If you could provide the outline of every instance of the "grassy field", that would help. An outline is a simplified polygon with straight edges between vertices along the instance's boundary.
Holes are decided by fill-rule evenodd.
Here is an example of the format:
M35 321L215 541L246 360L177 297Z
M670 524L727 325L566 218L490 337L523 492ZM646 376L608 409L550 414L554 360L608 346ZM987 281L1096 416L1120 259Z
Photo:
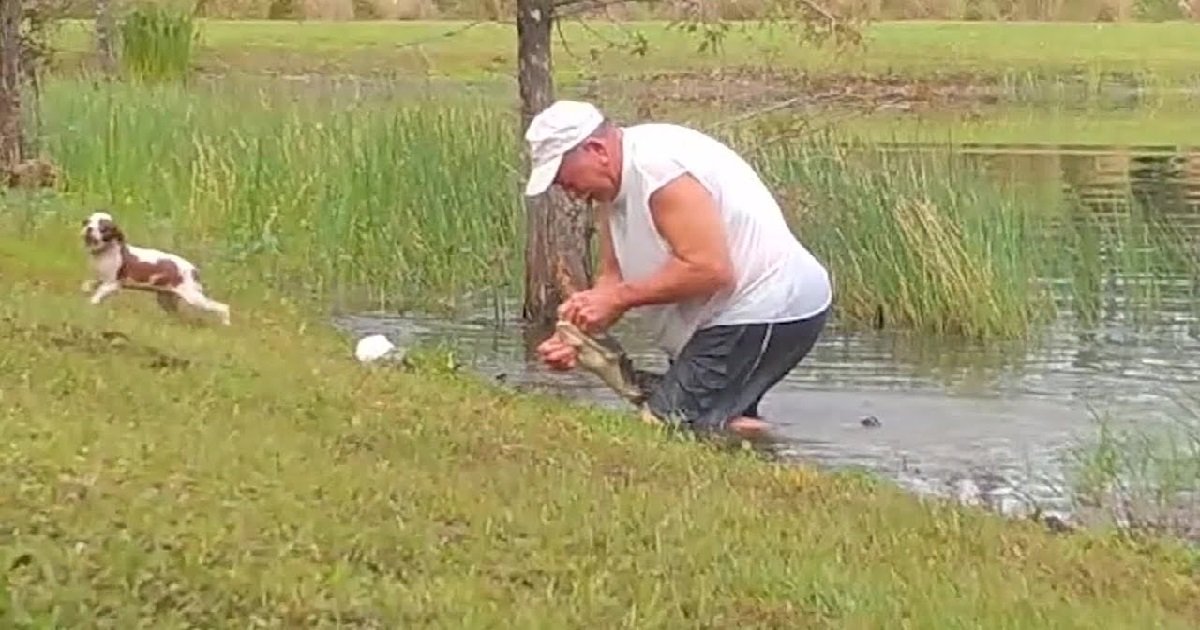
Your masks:
M1200 24L1178 23L1141 24L884 22L868 27L865 50L857 51L818 50L801 44L792 30L779 25L768 27L747 23L735 26L721 52L697 55L698 37L655 22L612 23L599 21L586 26L567 21L554 45L555 72L561 82L579 78L581 72L621 75L724 69L743 66L768 66L780 70L798 70L817 75L859 73L920 78L966 75L964 80L985 79L1017 82L1047 78L1077 77L1090 81L1111 73L1134 76L1151 84L1196 84L1200 73L1195 61L1200 54ZM368 22L204 21L198 63L204 70L330 74L341 73L393 76L437 76L471 79L515 76L516 27L504 24L436 21ZM65 53L64 66L77 66L80 54L90 49L90 22L69 22L56 40ZM638 32L651 44L645 56L632 56L625 47Z
M932 107L916 112L885 112L863 115L824 113L804 117L811 126L832 128L865 141L913 143L926 143L936 145L974 143L1004 145L1035 145L1044 150L1055 151L1079 148L1108 149L1151 147L1160 151L1200 153L1200 127L1194 123L1194 101L1172 99L1163 103L1146 103L1123 107L1080 108L1061 104L1034 104L988 107L966 110L952 108L945 110ZM794 115L778 117L786 121L796 119Z
M856 476L817 474L662 436L630 419L528 395L504 393L421 360L416 371L365 368L352 362L349 344L286 295L210 280L211 291L233 303L234 326L228 329L167 319L142 295L122 294L100 309L89 308L78 288L82 268L72 223L65 220L31 233L8 228L0 244L0 328L3 332L0 422L7 436L0 453L3 579L0 583L0 613L7 627L220 626L225 624L491 627L497 625L640 627L885 627L903 618L912 627L1192 628L1200 617L1200 588L1188 553L1163 545L1137 545L1099 534L1060 537L976 511L926 503Z

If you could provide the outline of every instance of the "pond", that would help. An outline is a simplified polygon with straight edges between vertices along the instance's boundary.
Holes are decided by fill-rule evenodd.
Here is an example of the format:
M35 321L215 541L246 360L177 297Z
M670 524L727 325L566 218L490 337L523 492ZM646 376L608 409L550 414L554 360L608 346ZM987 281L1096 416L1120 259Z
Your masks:
M837 315L811 355L764 399L761 409L781 437L779 454L826 467L860 467L890 478L910 489L988 503L1004 511L1019 511L1036 504L1044 509L1070 510L1067 473L1073 448L1096 435L1098 418L1109 415L1115 422L1149 426L1178 417L1177 397L1195 391L1200 378L1200 330L1194 273L1181 271L1140 280L1156 297L1153 322L1131 319L1119 278L1105 284L1096 314L1084 319L1064 308L1049 329L1035 341L989 345L907 337L886 332L847 331L838 325ZM989 173L1040 189L1047 199L1061 194L1080 199L1097 214L1115 216L1124 210L1113 202L1131 193L1193 234L1200 234L1200 155L1168 147L1106 149L1017 145L968 145L963 148ZM532 361L518 318L519 304L500 302L462 320L357 313L338 316L337 324L357 336L382 332L401 345L428 343L448 344L475 370L512 386L543 389L618 408L624 404L591 374L553 374ZM663 370L666 364L631 314L613 330L639 366ZM864 416L878 417L878 427L863 426ZM896 150L920 151L919 146L897 145Z

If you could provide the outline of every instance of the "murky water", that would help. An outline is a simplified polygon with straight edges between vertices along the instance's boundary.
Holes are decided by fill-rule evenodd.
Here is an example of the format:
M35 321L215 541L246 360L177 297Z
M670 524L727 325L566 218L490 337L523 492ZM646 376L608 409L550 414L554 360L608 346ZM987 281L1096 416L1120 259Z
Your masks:
M783 455L834 467L858 466L888 476L910 489L999 502L1002 510L1030 501L1049 509L1068 509L1064 470L1072 447L1096 435L1095 412L1140 425L1168 420L1178 411L1173 400L1180 393L1196 392L1200 379L1200 329L1194 279L1182 274L1154 279L1161 298L1155 326L1133 326L1122 307L1119 289L1112 289L1093 324L1084 327L1068 311L1037 343L981 345L922 342L882 333L849 333L838 328L836 316L812 354L765 398L760 411L777 426ZM982 166L999 175L1084 198L1100 213L1118 212L1109 204L1124 189L1133 191L1200 235L1200 156L1165 152L1143 157L1128 151L1093 154L1014 147L982 152ZM383 333L402 345L418 342L450 344L477 371L513 385L548 389L618 408L624 404L591 374L552 374L531 360L516 317L497 316L492 308L464 321L362 314L338 317L338 324L356 335ZM666 366L632 314L614 330L638 364L655 369ZM879 418L879 427L865 427L859 420L868 414ZM502 311L517 313L517 306L508 303Z

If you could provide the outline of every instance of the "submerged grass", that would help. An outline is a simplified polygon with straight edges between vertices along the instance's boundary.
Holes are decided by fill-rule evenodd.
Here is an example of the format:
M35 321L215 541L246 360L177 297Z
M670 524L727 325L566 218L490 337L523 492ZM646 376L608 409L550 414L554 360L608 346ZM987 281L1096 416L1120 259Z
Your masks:
M8 225L0 244L0 335L0 367L7 376L0 394L0 493L0 557L6 568L0 586L0 615L8 626L266 625L387 627L520 625L563 626L881 627L902 619L921 627L1195 627L1200 589L1186 552L1167 546L1137 546L1099 533L1060 537L972 509L922 502L898 490L855 476L819 474L662 437L634 420L532 396L501 392L461 375L366 368L351 360L349 344L283 294L259 288L236 300L233 328L185 324L166 317L145 296L126 294L92 309L78 289L80 262L72 251L14 235Z
M1185 205L1179 200L1131 191L1084 208L1078 199L1070 199L1063 206L1068 210L1046 224L1046 230L1056 238L1044 275L1060 284L1050 289L1057 303L1069 310L1077 323L1090 330L1103 322L1131 332L1164 324L1178 325L1197 315L1196 278L1200 276L1200 252L1194 244L1197 225L1188 219ZM1185 208L1184 213L1175 212L1172 208Z
M1181 401L1170 422L1159 424L1137 423L1120 427L1111 417L1100 416L1097 437L1071 450L1071 482L1080 514L1084 519L1118 526L1124 531L1140 536L1165 537L1200 543L1200 400L1192 397Z

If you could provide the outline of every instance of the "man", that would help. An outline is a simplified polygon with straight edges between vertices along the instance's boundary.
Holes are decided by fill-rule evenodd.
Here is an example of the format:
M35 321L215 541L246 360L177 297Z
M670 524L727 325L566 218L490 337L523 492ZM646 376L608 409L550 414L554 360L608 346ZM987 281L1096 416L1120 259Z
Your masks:
M592 104L560 100L535 116L526 133L533 161L525 195L536 196L555 184L573 197L595 202L601 259L594 287L571 296L560 306L559 315L591 334L607 329L631 308L642 310L671 361L661 385L649 396L648 407L659 420L678 421L696 430L728 429L746 437L763 432L769 427L757 414L763 394L804 358L822 331L833 297L827 269L791 234L778 204L752 167L725 145L697 131L671 124L645 124L622 128L612 123ZM555 370L575 367L575 349L553 335L537 348L543 361Z

